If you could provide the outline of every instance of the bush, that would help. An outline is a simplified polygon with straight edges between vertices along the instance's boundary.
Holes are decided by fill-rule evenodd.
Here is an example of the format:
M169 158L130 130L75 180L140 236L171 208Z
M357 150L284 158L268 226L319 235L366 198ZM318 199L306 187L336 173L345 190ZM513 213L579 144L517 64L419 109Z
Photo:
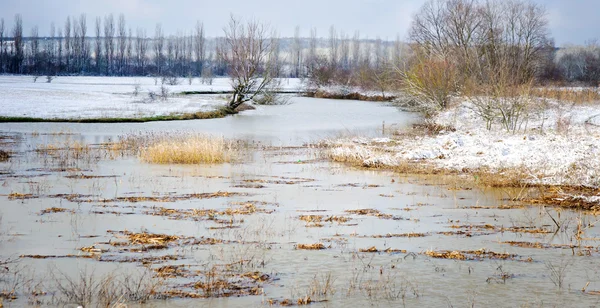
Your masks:
M458 71L455 65L445 60L429 59L422 57L417 57L415 62L408 70L400 72L402 79L402 88L410 98L408 101L419 111L425 113L426 116L430 116L437 112L447 108L452 96L457 94L459 89L458 76Z

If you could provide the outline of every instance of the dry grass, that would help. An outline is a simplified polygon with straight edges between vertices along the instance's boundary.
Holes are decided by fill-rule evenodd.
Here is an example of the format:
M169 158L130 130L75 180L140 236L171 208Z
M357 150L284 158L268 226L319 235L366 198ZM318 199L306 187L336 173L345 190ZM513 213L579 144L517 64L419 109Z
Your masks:
M299 250L321 250L326 249L326 246L322 243L317 243L313 244L298 244L294 247Z
M597 88L549 88L545 87L545 88L532 89L532 94L538 97L550 99L562 102L571 102L577 104L582 104L595 103L600 102L600 93Z
M159 164L214 164L230 162L236 157L238 146L233 142L220 137L215 137L207 135L185 135L173 138L160 138L155 142L151 143L148 147L141 150L140 157L143 161Z
M484 259L503 260L521 260L518 256L514 254L504 253L499 253L484 249L478 249L480 250L462 251L458 251L456 250L452 251L446 250L440 251L428 250L423 253L428 256L434 258L446 259L463 260L480 260ZM530 259L524 259L523 261L529 262L533 261Z

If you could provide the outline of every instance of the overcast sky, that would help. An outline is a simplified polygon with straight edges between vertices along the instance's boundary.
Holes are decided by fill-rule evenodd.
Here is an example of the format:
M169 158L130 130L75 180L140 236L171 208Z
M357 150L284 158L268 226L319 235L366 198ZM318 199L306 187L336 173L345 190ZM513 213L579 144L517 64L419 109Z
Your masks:
M405 40L412 16L426 0L233 0L67 0L0 0L0 18L4 18L7 29L12 28L15 13L19 13L23 16L24 32L28 35L32 26L39 25L41 35L47 35L52 21L58 26L63 27L66 16L86 13L88 18L88 34L92 32L95 17L110 14L125 14L127 26L132 28L143 27L152 37L156 23L161 22L166 33L175 33L179 31L190 31L198 20L204 22L208 36L219 36L230 15L249 17L268 23L277 29L282 37L293 36L295 27L300 26L302 36L308 36L311 27L317 28L318 36L326 36L330 26L335 25L338 29L351 34L356 30L360 31L362 36L372 38L379 36L384 39L394 39L398 33ZM558 46L569 43L582 44L591 39L600 38L600 0L532 0L547 7L550 29Z

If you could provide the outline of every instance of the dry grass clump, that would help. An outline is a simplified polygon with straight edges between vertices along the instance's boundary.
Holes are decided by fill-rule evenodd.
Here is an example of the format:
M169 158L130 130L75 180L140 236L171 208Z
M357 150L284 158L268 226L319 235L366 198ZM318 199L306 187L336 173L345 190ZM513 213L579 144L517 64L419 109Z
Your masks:
M322 243L316 243L314 244L298 244L296 245L296 249L303 250L322 250L326 249L325 245Z
M236 157L238 147L236 143L227 140L222 137L217 137L206 135L183 135L170 138L159 138L140 151L140 158L144 161L151 163L162 164L214 164L230 162Z
M0 162L2 162L6 161L10 158L10 154L7 152L3 150L0 150Z
M359 252L370 253L377 253L381 252L390 253L404 253L408 252L406 250L398 249L392 249L391 247L384 250L379 250L375 247L377 246L372 246L372 247L364 249L359 249Z
M43 215L53 213L59 213L68 212L69 210L65 208L51 207L52 208L45 209L40 212L40 215Z
M504 253L499 253L484 249L478 249L480 250L462 251L452 251L446 250L440 251L428 250L423 253L428 256L434 258L448 259L463 260L480 260L484 259L503 260L514 260L518 259L518 256L514 254ZM523 261L533 261L530 259L526 259Z

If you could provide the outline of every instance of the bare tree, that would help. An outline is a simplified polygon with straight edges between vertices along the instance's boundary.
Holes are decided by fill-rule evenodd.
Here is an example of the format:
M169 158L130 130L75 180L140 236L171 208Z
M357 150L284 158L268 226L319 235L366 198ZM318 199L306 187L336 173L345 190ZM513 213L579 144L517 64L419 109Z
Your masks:
M347 70L350 68L350 41L346 35L346 34L342 32L340 36L340 45L339 50L340 50L339 54L340 58L340 65L342 69Z
M308 71L314 71L315 69L316 64L318 55L317 52L317 29L313 28L310 33L309 46L308 58L306 62L308 63L307 67Z
M1 18L0 21L0 72L5 72L5 54L6 56L5 47L5 39L4 35L5 27L5 23L3 18Z
M105 53L107 70L107 74L110 75L112 71L113 67L114 51L114 37L115 33L114 18L112 14L109 15L104 18L104 41L105 49L104 47Z
M493 82L501 68L511 70L516 83L526 83L536 75L539 61L543 58L549 42L548 37L547 22L544 9L538 5L525 0L498 1L460 0L428 0L415 16L410 32L410 37L417 47L425 52L429 57L451 62L458 70L462 80L473 79L475 83L484 83Z
M205 41L204 24L199 21L197 21L195 29L194 38L194 46L196 66L196 71L199 75L202 73L205 60L206 56L205 55L206 49L205 45Z
M281 58L281 52L280 39L278 33L273 29L271 36L271 40L270 44L271 46L271 50L270 55L268 61L270 64L269 68L271 71L270 75L274 78L279 77L282 69L281 64L282 59Z
M30 58L32 62L31 64L34 74L37 74L39 70L40 61L40 57L39 34L39 29L37 25L32 28L29 40L30 45L29 50L30 48Z
M13 38L13 59L11 65L11 73L15 73L19 74L23 73L23 69L22 65L24 60L24 50L23 31L22 18L20 14L15 15L15 20L14 27L12 32Z
M418 13L414 16L409 33L410 39L420 47L426 50L428 54L445 57L448 51L448 42L446 24L445 0L428 0L422 7Z
M127 75L131 74L131 62L133 58L133 38L132 29L130 28L129 27L126 45L126 55L125 66Z
M54 75L55 73L55 67L54 69L55 64L56 50L55 46L56 42L56 30L54 22L52 22L50 26L50 38L51 39L47 40L45 50L46 48L46 74L50 75Z
M335 26L331 25L329 32L329 51L330 55L329 57L330 63L333 68L337 67L339 54L339 40Z
M155 64L157 68L157 72L160 76L163 70L164 56L163 52L164 50L165 38L163 33L161 24L159 22L156 26L155 31L154 46L155 60Z
M292 77L298 78L300 75L302 63L302 48L300 36L300 28L298 25L295 29L291 52L292 60L292 66L293 68L292 73Z
M126 23L124 14L120 14L118 21L118 37L117 41L118 45L117 53L118 67L118 74L123 75L125 61L127 37L126 28Z
M245 23L231 16L228 26L224 28L224 45L218 56L224 60L227 64L232 87L234 92L228 106L230 112L235 112L235 109L243 103L252 100L255 96L264 92L273 81L269 60L273 58L272 55L273 49L271 45L271 40L267 37L269 32L269 27L256 21L249 21Z
M58 28L57 37L58 38L57 45L58 48L57 53L57 68L59 69L63 68L62 67L63 60L62 62L63 56L63 37L62 28L60 27Z
M357 69L360 65L361 59L361 48L360 33L359 31L355 31L352 41L352 60L351 60L353 69Z
M141 28L137 28L136 47L136 52L137 66L140 72L143 76L145 73L145 69L147 61L148 44L148 40L146 36L146 30Z
M67 17L64 28L64 33L65 45L64 49L65 57L66 70L70 72L71 65L72 49L71 32L72 28L71 20L70 16L67 16Z
M87 37L86 39L87 33L87 18L86 14L81 14L79 19L80 43L80 49L79 58L80 66L79 71L83 71L87 70L89 62L90 47L88 46Z
M95 58L96 72L99 73L101 72L102 46L101 35L101 22L102 22L100 17L96 17L95 22L95 54Z

